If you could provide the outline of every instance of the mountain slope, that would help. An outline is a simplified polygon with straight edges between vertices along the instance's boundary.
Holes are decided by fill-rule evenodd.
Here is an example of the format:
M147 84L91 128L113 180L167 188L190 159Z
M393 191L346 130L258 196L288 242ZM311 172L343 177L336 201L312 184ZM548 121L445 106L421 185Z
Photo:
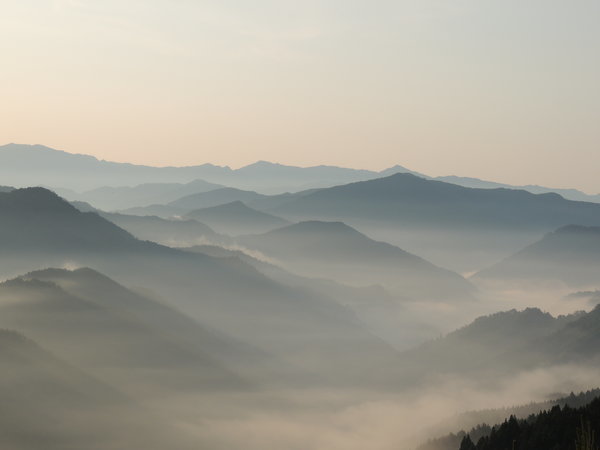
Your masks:
M35 342L21 333L6 329L0 329L0 365L3 369L0 373L0 388L4 401L11 397L23 396L21 400L25 400L25 396L30 396L31 408L36 401L40 407L47 407L49 403L56 407L62 406L57 401L64 402L63 407L69 404L82 406L92 402L106 405L125 402L126 398L117 391L93 378L74 366L68 364L40 346ZM15 383L19 378L23 385L28 385L31 390L20 392L10 392L7 388L10 383Z
M53 193L43 188L26 188L0 194L0 245L6 253L22 254L29 252L43 252L66 251L77 253L89 251L130 250L143 248L145 244L137 241L128 233L92 212L83 213ZM93 229L93 235L89 234Z
M239 237L238 242L244 246L259 251L268 257L276 260L291 270L311 276L326 277L354 285L380 284L406 296L428 297L441 300L452 298L469 298L474 290L465 279L454 273L437 267L423 259L387 243L375 241L341 222L307 221L285 227L260 235Z
M297 376L311 372L325 381L340 383L370 383L393 380L393 371L374 370L382 365L395 366L393 349L382 341L370 334L350 310L303 287L285 285L275 282L241 261L190 253L139 240L95 213L82 213L48 190L36 188L18 190L0 195L0 245L4 250L0 255L0 274L5 277L45 267L84 266L93 268L126 285L149 288L167 302L200 321L210 323L213 328L268 351L298 367ZM362 356L357 362L356 351Z
M567 324L547 339L533 344L534 349L544 353L552 357L552 361L560 363L577 361L586 364L598 364L600 357L600 306L596 306L592 311Z
M44 344L65 359L81 367L95 372L117 384L140 387L149 384L156 390L168 386L180 388L192 386L196 388L208 387L215 389L220 387L237 388L244 386L244 381L225 368L213 355L206 354L201 345L193 347L144 319L143 314L153 307L140 297L136 298L140 311L117 303L115 296L109 299L107 293L100 290L93 296L88 295L86 299L73 295L52 282L35 278L36 274L32 274L5 282L0 285L0 326L8 328L16 328ZM42 272L39 277L51 276ZM169 320L169 315L165 314L165 320ZM121 296L122 301L128 296Z
M582 313L556 318L535 308L529 308L522 311L512 310L478 318L470 324L441 338L422 345L401 355L401 359L405 368L403 378L408 383L423 383L436 380L451 375L475 382L487 383L514 378L518 372L544 367L569 361L559 359L549 346L543 344L557 337L562 331L584 319L588 314Z
M140 216L111 213L100 213L100 215L113 223L129 232L138 239L152 241L163 245L174 246L179 246L196 245L202 243L216 243L223 242L228 239L223 236L218 234L210 227L196 220L170 219L165 219L154 216Z
M595 445L595 435L600 429L597 424L600 420L600 398L597 398L587 405L579 408L556 406L549 410L540 412L526 419L518 420L514 417L507 418L503 423L495 427L489 436L483 436L475 443L467 436L461 443L460 449L502 450L509 447L533 450L545 450L550 448L559 450L578 449L593 449Z
M588 313L580 312L571 315L554 317L535 308L529 308L522 311L512 310L478 318L470 324L441 338L424 344L401 354L400 358L405 369L400 378L408 385L440 381L452 375L475 386L480 383L486 386L515 379L520 373L569 365L596 370L600 369L600 306Z
M289 224L289 222L273 215L258 211L247 206L239 200L229 203L207 208L199 209L192 211L184 217L196 220L206 224L222 233L230 235L261 233Z
M56 269L47 269L26 274L19 278L26 280L38 280L52 283L70 294L99 306L104 307L133 316L138 320L157 330L162 334L198 348L215 359L223 361L229 366L240 367L249 360L255 363L264 359L268 356L247 345L232 339L192 319L186 315L160 301L149 297L147 293L142 294L129 289L100 273L88 268L74 270Z
M547 234L540 240L489 268L481 271L473 276L473 280L484 281L496 281L508 286L519 284L562 283L572 288L600 288L600 227L588 227L569 225Z
M30 450L46 449L57 450L87 448L107 450L122 450L128 448L162 449L175 444L177 448L191 449L189 437L169 421L138 404L128 396L97 378L65 361L27 337L14 331L0 330L0 399L4 406L0 412L0 447L9 449Z
M4 448L33 449L42 448L60 449L83 443L91 438L102 429L90 423L85 432L78 432L69 431L69 427L60 424L60 420L75 420L77 414L89 414L95 410L99 413L123 405L126 399L112 389L64 362L40 347L33 341L14 331L0 330L0 397L5 407L0 414L0 444Z

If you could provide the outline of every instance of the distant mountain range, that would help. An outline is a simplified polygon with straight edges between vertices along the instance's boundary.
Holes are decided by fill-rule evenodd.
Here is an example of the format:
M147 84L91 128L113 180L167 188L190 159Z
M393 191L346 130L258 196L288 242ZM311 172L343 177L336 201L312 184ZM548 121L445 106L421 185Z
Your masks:
M305 168L288 166L261 161L235 170L230 168L208 164L184 167L157 167L102 161L91 156L64 152L40 145L8 144L0 147L0 178L5 183L19 187L43 185L80 191L86 191L107 186L117 187L126 186L132 187L149 183L188 183L198 180L243 189L277 193L317 187L322 187L379 177L379 172L343 168L332 166L318 166ZM398 166L383 172L409 170ZM112 195L112 193L95 192L89 195Z
M222 188L211 191L189 195L168 204L128 209L123 213L139 215L155 215L163 217L184 216L194 209L215 206L240 200L251 208L294 222L310 220L342 221L381 241L385 241L422 256L437 264L462 273L477 271L506 257L552 230L573 223L590 226L600 226L600 205L596 203L569 201L554 193L534 194L526 191L502 188L492 189L468 188L449 183L425 179L409 174L396 174L391 176L327 188L302 191L292 194L267 195L233 188Z
M69 196L67 191L58 191L69 199L87 201L100 208L113 210L150 205L147 199L155 195L156 199L150 203L160 204L174 198L172 193L179 184L182 190L193 188L197 183L198 193L208 189L203 184L214 184L269 193L293 192L313 188L320 188L384 177L398 173L410 173L423 178L434 179L468 187L492 189L497 188L520 189L535 193L555 192L571 200L600 202L600 194L590 195L574 189L557 189L533 185L517 186L465 177L447 176L433 178L398 165L379 171L343 168L334 166L296 167L262 161L237 169L209 164L184 167L155 167L99 160L91 156L64 152L40 145L7 144L0 147L0 177L4 183L18 187L39 186L48 186L79 191ZM116 189L101 189L109 186ZM159 184L166 184L163 189Z
M536 285L540 286L555 287L557 282L576 289L600 289L600 227L587 227L575 225L569 225L547 234L541 239L502 261L474 275L472 279L482 281L493 281L506 288L516 285L527 286Z

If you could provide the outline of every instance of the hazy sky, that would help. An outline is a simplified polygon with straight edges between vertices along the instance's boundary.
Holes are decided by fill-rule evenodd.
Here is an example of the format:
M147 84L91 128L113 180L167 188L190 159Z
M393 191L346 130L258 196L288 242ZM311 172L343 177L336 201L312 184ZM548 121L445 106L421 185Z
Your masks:
M183 165L210 162L237 167L261 159L297 165L330 164L377 169L398 164L432 175L467 175L515 183L535 183L600 191L600 0L235 0L0 0L0 142L37 143L112 160L161 165Z

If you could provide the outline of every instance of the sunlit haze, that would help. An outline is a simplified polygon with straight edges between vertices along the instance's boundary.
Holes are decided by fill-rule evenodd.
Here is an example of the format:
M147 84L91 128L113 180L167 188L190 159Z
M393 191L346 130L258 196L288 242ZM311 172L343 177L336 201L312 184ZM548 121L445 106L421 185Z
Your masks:
M109 160L158 165L188 165L210 163L238 167L260 160L305 166L323 164L379 170L397 164L434 176L456 174L510 183L579 188L593 193L600 192L597 170L600 165L600 88L600 2L593 0L415 1L304 0L215 1L117 0L1 0L0 7L0 143L34 143Z

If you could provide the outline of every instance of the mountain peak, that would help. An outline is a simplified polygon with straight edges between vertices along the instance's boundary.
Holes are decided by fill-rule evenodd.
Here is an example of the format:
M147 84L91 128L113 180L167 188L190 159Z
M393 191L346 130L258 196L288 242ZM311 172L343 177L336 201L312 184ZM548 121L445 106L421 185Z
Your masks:
M250 173L254 171L258 171L260 173L265 170L271 172L276 172L279 170L298 169L295 167L263 160L260 160L242 167L236 170L236 172L245 173Z
M78 210L52 191L41 187L32 187L30 188L17 189L6 192L0 192L0 205L3 209L20 210L51 211L73 212Z

